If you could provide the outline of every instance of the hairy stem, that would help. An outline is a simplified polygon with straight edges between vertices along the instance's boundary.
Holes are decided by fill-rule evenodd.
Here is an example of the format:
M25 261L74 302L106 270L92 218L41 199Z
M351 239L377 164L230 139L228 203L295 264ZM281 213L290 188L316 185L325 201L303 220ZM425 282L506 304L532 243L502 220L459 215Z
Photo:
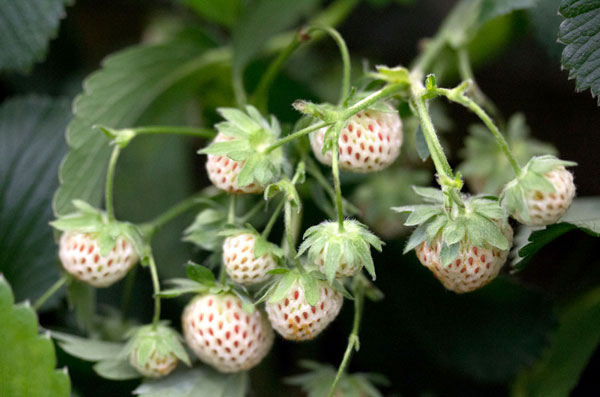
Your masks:
M254 217L265 205L265 201L261 199L250 209L246 212L244 216L238 218L238 222L241 224L244 224Z
M454 102L461 104L476 114L492 133L496 139L499 146L505 155L511 165L516 176L521 176L521 169L518 163L514 157L505 138L493 121L483 108L477 104L474 100L454 90L444 89L439 88L434 91Z
M328 195L329 195L333 205L335 206L336 194L330 183L327 179L321 172L319 168L311 158L307 157L306 159L307 167L307 172L316 180L319 185L321 185ZM347 200L343 198L343 205L346 209L352 213L358 213L359 211L357 207Z
M341 114L340 119L342 120L346 120L354 115L359 112L369 107L379 101L395 95L406 89L406 84L390 84L368 96L344 110Z
M294 261L298 262L296 258L296 252L294 240L294 234L292 222L292 213L291 204L289 201L285 200L284 210L284 214L285 232L288 250L287 249L288 258Z
M351 66L349 54L347 46L344 40L337 30L327 26L313 26L308 29L309 32L316 31L321 31L327 34L336 42L342 59L343 67L342 83L339 101L339 105L343 103L350 93Z
M474 100L480 104L485 109L497 119L502 126L504 124L500 112L493 102L486 96L477 83L472 69L468 51L464 46L457 50L459 72L461 76L462 80L471 80L473 83L471 90L473 94Z
M149 266L151 274L154 293L154 312L152 324L155 329L160 319L161 305L161 299L159 295L160 291L160 285L156 265L154 258L152 254L150 254L149 259Z
M63 274L41 297L37 299L33 305L33 309L37 311L47 302L47 300L51 298L70 278L65 274Z
M320 122L311 125L279 139L268 147L265 151L265 153L268 153L283 145L287 143L310 133L314 131L330 125L335 122Z
M417 113L417 116L428 147L437 172L443 182L445 180L447 181L454 180L454 175L436 133L423 96L419 93L415 93L411 101Z
M344 232L344 220L343 205L341 187L340 179L339 174L339 166L338 162L339 158L339 134L343 126L343 122L338 122L335 127L333 139L334 142L331 151L332 164L331 165L334 184L335 196L335 203L337 211L338 223L338 227L340 232Z
M121 149L118 145L114 145L112 153L109 162L107 171L105 193L105 202L106 210L108 217L111 221L115 219L113 198L114 186L114 176L116 165Z
M364 300L364 292L362 288L357 289L354 299L354 315L352 331L348 339L348 344L341 363L335 378L330 388L329 397L333 397L338 383L341 377L345 371L349 363L352 353L354 349L358 350L359 341L358 337L360 322L362 316L362 312Z

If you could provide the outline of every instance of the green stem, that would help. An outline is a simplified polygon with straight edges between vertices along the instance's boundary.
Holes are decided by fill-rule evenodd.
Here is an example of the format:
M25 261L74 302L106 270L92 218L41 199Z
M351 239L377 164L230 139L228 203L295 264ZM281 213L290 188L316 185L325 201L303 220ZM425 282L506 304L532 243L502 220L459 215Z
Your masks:
M369 107L375 103L381 100L394 95L406 89L406 84L390 84L377 91L359 101L346 109L341 113L340 118L342 120L346 120L354 115L359 112Z
M37 299L33 305L33 309L37 311L44 305L49 298L53 295L67 282L69 278L67 275L63 274L41 297Z
M149 240L153 236L156 231L175 218L191 209L197 205L201 204L205 204L207 200L203 200L205 194L201 192L187 198L176 204L160 215L153 220L145 224L141 225L142 229L146 231L146 236Z
M193 127L181 126L146 126L144 127L138 127L129 129L136 135L152 135L156 134L179 135L192 136L202 138L213 138L216 134L214 130L206 128Z
M285 196L278 204L275 210L272 214L269 220L262 233L262 237L266 239L267 239L284 205L286 201Z
M452 101L461 104L476 114L492 133L496 139L497 142L503 152L511 165L517 177L521 175L521 169L518 163L514 157L505 138L488 114L472 99L462 94L457 94L455 90L443 89L436 89L435 92L446 97L447 98Z
M253 97L253 101L259 110L266 112L267 110L267 99L269 90L274 80L279 73L285 63L296 49L299 47L302 42L301 36L301 32L297 32L294 36L290 43L281 51L277 57L269 66L266 72L262 76L254 93Z
M294 234L292 228L292 212L291 205L289 201L285 200L284 210L284 214L285 232L287 241L288 251L288 257L293 260L299 263L296 259L296 251L294 241Z
M326 26L313 26L308 28L308 32L317 31L321 31L329 35L336 43L340 52L343 64L343 73L341 90L339 104L343 103L350 93L351 66L349 54L347 46L343 38L338 31L333 28Z
M437 172L441 179L442 183L454 180L453 172L445 155L436 133L430 116L427 109L425 100L420 93L415 93L411 101L417 112L417 116L428 147Z
M343 205L341 187L340 179L339 174L339 166L338 162L339 158L339 134L344 125L343 122L338 122L335 127L333 142L334 142L331 152L332 163L331 165L334 184L335 196L335 203L337 211L338 221L338 227L340 232L344 232L344 220Z
M161 299L159 295L160 291L160 285L156 265L154 258L152 254L150 254L149 259L149 265L152 279L154 294L154 314L152 322L153 327L156 328L160 319L161 303Z
M465 47L462 47L457 50L459 71L459 72L463 81L470 80L474 83L471 88L475 101L480 103L482 107L494 116L500 123L502 125L504 124L500 112L493 102L486 96L477 83L472 69L468 51Z
M106 210L108 217L111 221L115 219L113 202L114 182L114 176L116 165L121 149L117 144L114 147L109 161L106 179L105 198L105 202Z
M318 122L320 123L313 124L300 130L281 138L275 142L265 149L265 154L269 153L279 147L291 141L301 137L321 128L326 127L334 123L335 122Z
M347 347L335 378L330 388L329 397L334 396L335 390L340 379L347 367L351 356L354 349L358 350L358 335L364 300L364 292L362 288L359 288L354 299L354 315L352 331L349 338Z
M227 222L230 225L234 225L235 223L236 196L232 194L230 197L228 213Z
M335 205L336 195L335 191L332 187L330 183L326 178L321 172L319 168L310 157L306 157L307 167L307 172L316 180L319 185L321 185L328 195L329 195L333 205ZM343 198L343 206L348 210L345 212L354 213L359 213L359 209L349 201Z

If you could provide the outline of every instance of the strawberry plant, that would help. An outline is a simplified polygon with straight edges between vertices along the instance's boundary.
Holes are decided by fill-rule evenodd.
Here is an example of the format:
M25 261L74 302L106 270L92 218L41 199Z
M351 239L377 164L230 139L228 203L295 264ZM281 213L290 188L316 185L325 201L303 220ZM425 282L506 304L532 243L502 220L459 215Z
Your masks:
M600 297L596 238L600 237L600 202L595 163L598 145L589 132L600 115L590 99L570 92L589 89L594 98L600 91L599 0L459 0L454 2L358 0L256 0L123 2L138 36L119 33L118 11L89 2L51 1L44 5L0 0L0 94L8 98L0 104L0 312L0 335L7 345L0 357L0 396L122 395L159 396L276 396L299 392L309 396L377 396L407 394L537 396L583 394L596 383L591 374L598 364ZM75 57L94 64L93 54L72 55L77 39L108 55L95 71L71 63ZM28 94L30 88L64 97ZM122 50L121 41L140 41Z

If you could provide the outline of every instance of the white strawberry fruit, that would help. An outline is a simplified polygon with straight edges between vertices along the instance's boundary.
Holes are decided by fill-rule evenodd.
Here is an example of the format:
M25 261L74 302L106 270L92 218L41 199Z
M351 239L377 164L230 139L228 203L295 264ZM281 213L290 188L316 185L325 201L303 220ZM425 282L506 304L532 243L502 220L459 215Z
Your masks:
M419 260L424 266L431 270L437 279L448 289L457 293L470 292L484 286L490 282L497 276L507 259L510 249L501 250L496 247L486 245L480 246L475 246L466 240L461 241L458 254L449 265L444 266L440 257L442 246L442 239L438 237L429 244L425 241L415 248ZM513 238L513 230L507 223L500 229L511 246Z
M235 372L248 370L258 364L268 353L273 343L274 333L263 313L259 310L249 313L242 309L242 302L238 297L229 294L221 295L210 294L195 297L186 307L182 316L182 327L185 340L187 344L201 360L222 372Z
M312 339L322 332L337 316L343 304L343 296L324 281L318 281L318 288L319 298L315 305L309 305L305 296L305 290L297 280L291 287L285 297L279 301L274 302L268 301L266 304L266 311L272 326L284 339L299 341L308 340Z
M341 169L354 172L363 173L378 171L387 167L393 163L399 155L403 137L401 120L398 114L388 105L390 112L368 109L358 113L351 117L339 135L339 165ZM331 152L323 153L324 137L328 127L324 127L311 135L311 145L316 158L322 163L327 165L331 165Z
M556 223L566 212L570 206L575 194L575 187L572 173L566 170L564 166L560 166L546 173L544 177L553 185L554 191L531 190L526 192L525 197L525 201L530 220L528 221L518 212L513 213L513 217L520 222L532 226L542 226Z
M257 239L256 235L249 233L243 233L227 237L223 245L223 254L222 259L227 273L234 282L245 285L251 285L260 283L268 279L270 275L267 272L275 268L277 264L273 255L268 253L257 258L255 255L255 246Z
M216 155L208 154L206 164L206 168L210 181L218 188L224 191L231 193L247 194L252 193L262 193L265 189L255 181L245 186L239 186L237 180L245 161L235 161L223 155ZM218 133L213 142L223 142L233 140L233 138L227 136L222 133Z
M139 365L139 349L134 349L129 356L129 364L133 367L142 375L146 377L155 378L165 376L172 372L176 367L178 363L178 359L171 351L166 354L160 354L157 350L153 350L151 354L143 365Z
M59 256L65 270L78 279L95 287L107 287L122 279L133 265L138 261L138 255L132 243L124 236L119 237L112 249L107 255L102 255L98 241L89 234L70 231L65 231L60 240Z

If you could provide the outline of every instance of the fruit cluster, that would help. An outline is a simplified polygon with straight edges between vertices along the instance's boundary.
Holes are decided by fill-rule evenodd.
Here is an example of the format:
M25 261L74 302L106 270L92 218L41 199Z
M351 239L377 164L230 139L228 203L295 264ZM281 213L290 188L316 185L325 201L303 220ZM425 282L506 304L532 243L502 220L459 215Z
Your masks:
M438 88L430 75L424 84L404 68L380 68L369 76L384 87L374 92L348 93L339 106L298 101L293 106L305 115L294 130L282 137L282 128L275 117L266 118L254 107L217 109L224 120L215 125L216 137L199 152L206 155L206 171L213 186L221 191L219 199L208 201L217 208L221 197L231 200L227 212L212 208L200 213L185 238L214 253L213 258L219 258L220 272L218 282L210 269L193 263L188 266L188 279L174 281L178 288L161 290L149 241L157 225L135 225L115 220L109 194L106 213L76 201L77 212L53 221L53 226L62 231L59 254L64 269L75 278L96 287L107 287L123 278L138 260L151 269L155 291L155 321L133 333L126 349L130 365L145 377L165 376L176 367L178 360L189 361L181 342L185 342L199 360L223 372L246 371L260 363L272 347L275 331L286 340L309 341L323 332L339 313L346 297L359 302L375 289L362 273L363 267L374 281L376 274L371 248L381 251L384 243L361 222L347 217L349 205L342 197L340 170L361 174L385 171L400 157L405 133L396 100L406 104L418 122L436 171L439 188L414 187L414 195L423 203L393 208L400 213L407 213L405 227L417 226L406 244L406 251L415 250L417 258L446 288L457 293L471 292L491 282L501 271L513 243L513 232L508 216L528 226L542 226L557 222L571 205L575 192L572 174L564 167L574 165L548 154L533 157L521 168L494 124L483 118L499 143L515 175L513 181L492 184L499 196L464 194L462 177L451 170L432 124L427 101L442 95L482 115L483 110L469 96L467 83L450 90ZM297 239L302 198L296 187L304 183L306 166L317 180L327 182L314 158L331 169L333 187L327 186L333 202L332 218L307 229L298 248ZM236 201L263 193L267 202L278 203L260 232L249 222L253 215L236 216ZM160 321L160 299L188 293L196 294L182 312L182 337ZM283 145L309 135L312 154L285 152ZM283 241L279 246L268 239L283 210ZM487 186L473 169L474 158L465 167L477 179L469 184ZM368 206L377 206L377 196L367 192ZM468 144L471 149L481 146L481 139ZM385 229L400 230L399 224Z

